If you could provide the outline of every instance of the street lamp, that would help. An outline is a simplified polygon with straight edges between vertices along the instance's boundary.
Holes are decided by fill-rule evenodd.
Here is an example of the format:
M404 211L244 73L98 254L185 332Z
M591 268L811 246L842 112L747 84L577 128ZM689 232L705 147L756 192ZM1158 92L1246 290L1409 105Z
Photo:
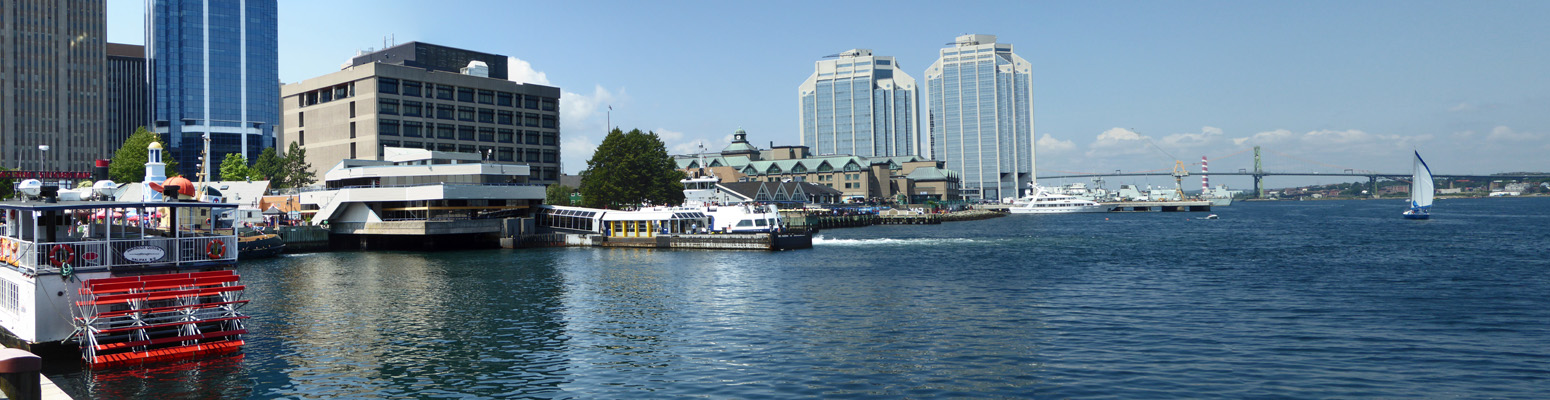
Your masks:
M51 147L45 144L37 145L40 152L39 164L38 168L39 174L38 178L41 182L43 178L42 172L45 168L46 153Z

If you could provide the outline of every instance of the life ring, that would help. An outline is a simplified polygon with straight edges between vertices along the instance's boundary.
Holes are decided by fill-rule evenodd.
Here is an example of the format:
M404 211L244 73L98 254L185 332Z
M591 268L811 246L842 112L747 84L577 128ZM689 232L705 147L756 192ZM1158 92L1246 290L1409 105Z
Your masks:
M76 252L71 245L65 244L60 244L52 247L49 253L49 263L55 267L61 267L65 265L73 265L76 256Z
M219 239L214 239L207 244L207 254L210 259L218 259L223 258L226 250L226 245Z

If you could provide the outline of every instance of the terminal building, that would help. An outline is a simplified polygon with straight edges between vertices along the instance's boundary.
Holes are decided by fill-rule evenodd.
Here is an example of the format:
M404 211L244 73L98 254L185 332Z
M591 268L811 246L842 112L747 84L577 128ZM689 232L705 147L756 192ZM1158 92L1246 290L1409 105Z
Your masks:
M901 202L918 204L930 200L940 201L961 199L958 189L959 181L957 172L943 168L943 163L917 156L867 157L848 155L813 155L807 146L776 146L762 150L748 143L745 131L740 129L734 133L732 142L719 153L680 155L673 156L679 168L692 176L708 174L718 177L722 183L745 182L805 182L837 190L839 194L823 193L824 198L837 198L842 202Z
M353 58L340 71L281 87L284 119L283 140L306 149L307 160L319 173L345 160L384 160L386 147L432 150L443 153L466 153L493 164L520 164L528 166L530 183L557 183L560 172L560 88L505 80L507 56L415 42L410 42Z

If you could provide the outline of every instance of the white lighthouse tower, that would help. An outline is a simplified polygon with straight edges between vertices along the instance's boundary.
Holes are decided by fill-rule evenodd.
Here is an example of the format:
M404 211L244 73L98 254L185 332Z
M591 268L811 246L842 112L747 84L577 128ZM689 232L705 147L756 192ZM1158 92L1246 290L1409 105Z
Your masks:
M148 147L147 162L145 165L145 174L142 184L142 201L150 202L163 201L163 194L159 191L152 188L151 183L155 183L159 184L166 180L165 171L165 165L162 161L162 156L163 148L159 142L152 142Z

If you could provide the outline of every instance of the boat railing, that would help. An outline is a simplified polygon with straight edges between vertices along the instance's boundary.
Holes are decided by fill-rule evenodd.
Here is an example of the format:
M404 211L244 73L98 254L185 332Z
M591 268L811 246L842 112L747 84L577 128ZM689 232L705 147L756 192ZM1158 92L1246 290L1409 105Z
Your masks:
M178 238L152 237L123 239L33 243L29 242L17 242L13 256L6 258L5 262L30 274L59 273L67 263L77 273L131 266L200 264L209 263L235 262L237 258L237 235L210 235Z

